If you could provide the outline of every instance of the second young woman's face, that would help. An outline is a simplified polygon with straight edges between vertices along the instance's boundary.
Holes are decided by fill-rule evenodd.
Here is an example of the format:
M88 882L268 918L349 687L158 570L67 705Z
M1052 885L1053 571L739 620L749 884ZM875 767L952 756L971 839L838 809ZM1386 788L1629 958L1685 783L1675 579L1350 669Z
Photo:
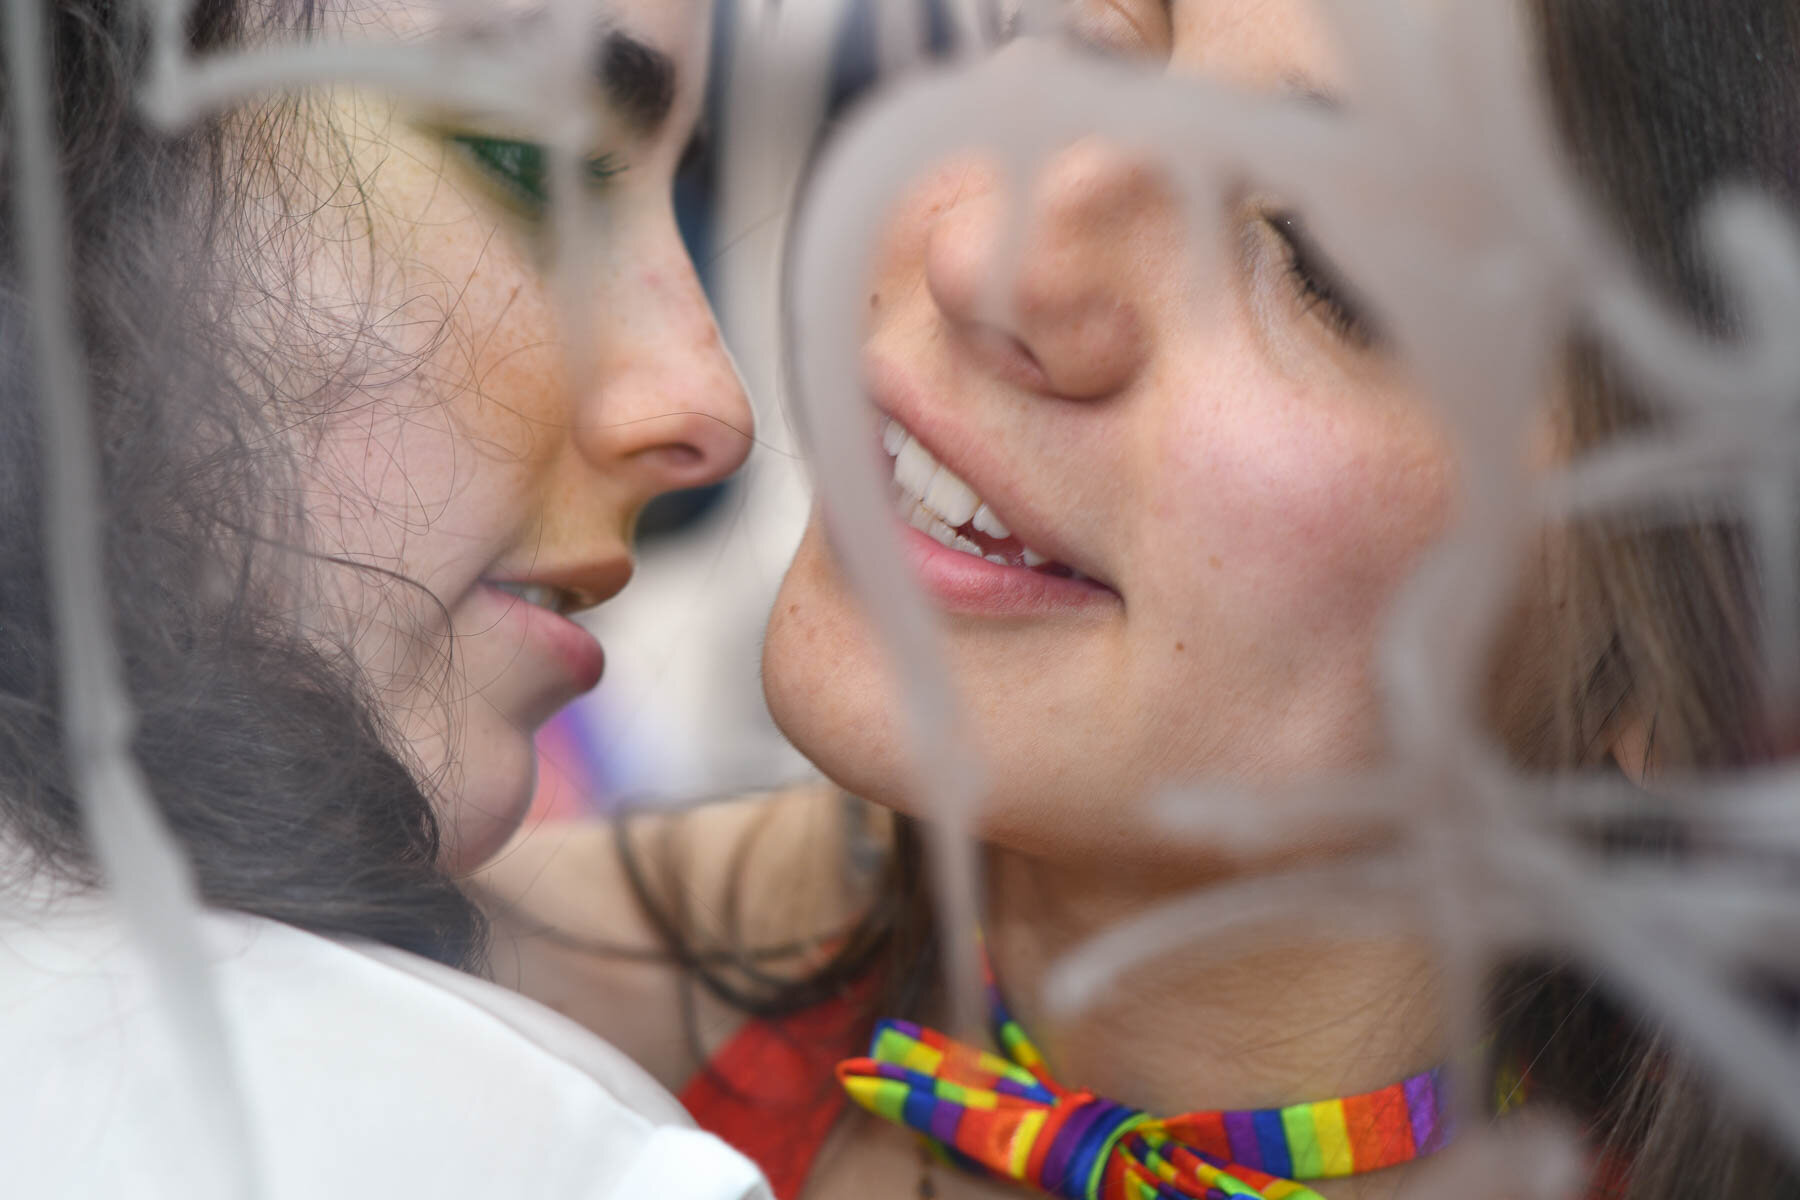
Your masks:
M601 677L602 649L569 615L612 597L630 577L635 515L657 493L714 482L740 465L749 445L752 419L675 225L671 182L693 134L706 79L709 6L702 0L597 0L593 17L591 102L600 132L580 173L584 214L597 234L596 253L574 277L578 294L558 293L545 154L526 134L477 114L410 108L384 95L353 90L334 96L322 158L342 166L340 179L311 215L306 312L330 334L367 329L349 364L357 373L326 415L305 425L309 530L317 550L352 565L329 580L331 602L311 620L350 649L441 804L449 864L470 867L491 854L515 828L533 792L535 728ZM528 36L549 18L519 6L494 5L495 26ZM396 8L389 30L416 36L419 14Z
M1031 224L1005 324L983 314L1010 203L978 160L956 161L909 196L890 229L870 292L865 371L882 414L901 507L925 530L905 530L906 551L948 628L948 657L971 732L989 767L988 836L1048 855L1157 855L1165 841L1132 805L1165 784L1205 780L1259 783L1370 763L1384 748L1372 663L1385 611L1421 551L1441 528L1453 484L1443 432L1329 269L1329 247L1315 247L1276 196L1247 192L1220 212L1218 274L1196 275L1191 238L1159 176L1102 144L1080 143L1046 165L1033 187ZM814 521L776 607L764 657L767 693L778 720L800 748L847 788L904 807L910 754L884 655ZM1080 27L1094 41L1258 90L1343 93L1345 86L1314 11L1299 0L1092 0ZM935 461L973 492L929 483ZM1050 562L1024 567L1022 546Z

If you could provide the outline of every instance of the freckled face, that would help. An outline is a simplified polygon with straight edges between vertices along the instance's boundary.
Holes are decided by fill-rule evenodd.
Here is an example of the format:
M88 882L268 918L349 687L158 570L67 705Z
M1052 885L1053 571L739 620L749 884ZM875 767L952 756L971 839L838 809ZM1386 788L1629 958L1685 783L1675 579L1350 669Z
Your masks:
M557 302L542 150L476 113L419 113L367 91L336 95L328 124L360 192L337 195L313 215L308 311L317 321L366 320L379 342L362 354L348 396L306 427L310 529L318 549L365 568L332 574L334 603L310 618L330 639L348 642L441 805L451 867L477 865L513 830L532 794L535 728L600 677L601 648L566 615L610 598L629 578L634 517L654 494L714 481L737 467L748 448L752 420L677 232L671 205L672 178L695 123L706 73L707 7L699 0L609 0L597 8L599 77L592 93L601 132L583 174L584 207L599 233L597 257L582 270L573 307Z
M980 304L1009 208L980 164L956 163L915 190L892 225L874 286L866 365L876 402L900 427L886 432L898 464L909 438L970 487L1012 541L958 531L1007 562L981 562L942 546L942 527L908 538L922 577L948 620L951 665L990 774L989 837L1039 854L1145 856L1159 849L1134 833L1129 803L1174 780L1266 781L1371 762L1384 750L1371 664L1384 612L1420 552L1442 527L1451 490L1447 445L1424 404L1345 301L1352 292L1275 197L1247 196L1219 214L1220 274L1197 280L1189 238L1158 175L1107 147L1082 143L1051 162L1034 186L1035 213L1007 327L993 325ZM906 809L906 749L883 659L815 520L787 580L766 642L766 689L778 720L800 748L849 789ZM1110 44L1262 89L1340 84L1319 30L1300 3L1115 3L1090 5L1087 33ZM1050 559L1032 574L1091 576L1033 585L1021 569L1025 545Z

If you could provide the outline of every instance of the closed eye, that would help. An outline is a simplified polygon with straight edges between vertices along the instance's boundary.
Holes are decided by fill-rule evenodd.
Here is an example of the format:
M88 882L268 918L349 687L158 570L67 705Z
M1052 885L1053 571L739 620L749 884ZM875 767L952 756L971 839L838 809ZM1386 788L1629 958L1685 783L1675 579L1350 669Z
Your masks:
M1370 317L1355 292L1312 240L1300 218L1291 212L1274 212L1263 218L1283 245L1286 258L1285 268L1304 310L1316 313L1334 334L1358 349L1371 349L1383 340L1380 329Z

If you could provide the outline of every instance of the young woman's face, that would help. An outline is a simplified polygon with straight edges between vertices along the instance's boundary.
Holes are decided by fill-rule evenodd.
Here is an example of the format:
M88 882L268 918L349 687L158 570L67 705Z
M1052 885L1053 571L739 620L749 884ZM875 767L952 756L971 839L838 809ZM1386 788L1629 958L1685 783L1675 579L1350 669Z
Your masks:
M520 132L465 113L414 110L375 93L349 92L335 98L327 142L358 191L329 198L312 217L317 253L306 266L313 320L367 322L372 346L359 360L349 396L304 429L314 548L356 566L331 580L333 602L311 619L351 648L441 802L450 865L471 866L489 856L515 827L533 791L533 730L602 675L602 650L568 615L608 600L632 574L631 534L637 512L657 493L714 482L742 463L752 419L677 231L671 204L672 179L692 135L705 84L708 5L702 0L606 0L596 5L593 102L601 131L581 183L599 252L578 277L578 304L558 304L543 153ZM403 34L420 33L409 10L390 21ZM495 20L544 21L500 5Z
M1190 238L1159 179L1106 146L1082 143L1052 162L1039 178L1009 325L984 323L984 295L1009 207L980 163L958 161L915 190L892 223L871 293L865 368L876 404L899 427L886 436L904 511L924 492L921 449L965 482L973 497L942 487L904 539L928 593L946 616L950 665L990 772L989 837L1045 853L1154 853L1161 839L1129 806L1165 783L1208 779L1259 782L1368 763L1384 748L1371 664L1385 610L1419 553L1442 527L1453 486L1446 442L1428 407L1356 312L1339 306L1347 286L1272 195L1247 194L1219 214L1220 274L1198 278ZM800 748L849 789L902 806L909 753L879 641L865 624L816 520L787 579L766 643L766 688L776 717ZM1346 92L1319 22L1301 0L1092 0L1081 27L1101 44L1268 91ZM997 543L985 515L962 524L983 503L1013 539ZM1052 561L1019 567L1021 544Z

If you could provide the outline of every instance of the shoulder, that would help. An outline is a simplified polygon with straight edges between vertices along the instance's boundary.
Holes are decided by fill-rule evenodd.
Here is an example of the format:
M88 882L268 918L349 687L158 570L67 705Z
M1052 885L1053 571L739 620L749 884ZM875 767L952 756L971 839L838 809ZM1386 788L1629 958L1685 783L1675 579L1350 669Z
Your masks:
M689 985L632 884L617 825L605 821L545 825L525 832L475 879L474 890L494 919L491 956L495 976L618 1043L665 1085L677 1090L742 1020L743 1016ZM626 826L629 859L665 914L674 916L705 944L753 947L827 938L851 922L864 900L852 852L865 822L873 822L872 839L883 838L879 816L832 788L818 786L767 793L632 819Z
M727 1149L691 1129L673 1101L626 1058L568 1022L497 987L392 949L344 945L272 922L230 914L208 914L205 931L235 1067L271 1196L526 1195L578 1199L647 1194L678 1164L686 1177L694 1160L717 1160L681 1194L731 1200L757 1193L753 1171ZM206 1140L187 1094L191 1079L169 1039L132 947L109 918L90 914L6 929L7 970L0 974L0 1057L9 1063L8 1083L0 1086L0 1139L37 1196L114 1194L124 1180L130 1195L176 1195Z

